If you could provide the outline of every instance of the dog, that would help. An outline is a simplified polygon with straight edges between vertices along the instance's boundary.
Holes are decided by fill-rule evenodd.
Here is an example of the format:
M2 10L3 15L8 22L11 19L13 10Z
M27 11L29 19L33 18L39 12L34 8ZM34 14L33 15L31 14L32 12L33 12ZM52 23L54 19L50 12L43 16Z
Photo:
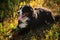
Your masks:
M34 30L38 28L40 28L40 29L44 30L45 28L47 29L48 28L50 27L51 28L51 26L49 26L55 22L55 19L54 16L52 15L52 12L46 9L43 8L35 8L34 10L31 6L27 5L22 6L20 10L18 10L18 15L19 15L19 17L18 20L21 22L18 22L18 27L21 28L21 30L24 30L23 33L25 32L25 30L27 31L27 30L33 29ZM24 30L24 29L26 29ZM21 18L20 18L21 17ZM22 32L21 33L22 33Z
M50 30L51 29L51 25L55 23L55 19L53 15L52 16L52 12L43 8L33 8L29 5L25 5L23 6L17 11L18 17L18 24L16 30L15 28L14 30L15 32L14 33L12 36L15 38L15 35L17 38L20 34L20 36L24 35L23 36L29 33L31 29L33 33L36 32L37 32L41 33L42 31L48 29L46 30ZM17 30L16 32L15 29L16 31Z

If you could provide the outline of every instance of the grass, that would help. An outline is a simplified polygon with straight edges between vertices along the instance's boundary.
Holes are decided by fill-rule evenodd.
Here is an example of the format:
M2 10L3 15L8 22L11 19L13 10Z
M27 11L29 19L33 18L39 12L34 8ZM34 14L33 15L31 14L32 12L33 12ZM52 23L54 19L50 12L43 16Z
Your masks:
M20 38L17 39L20 40L58 40L59 38L60 33L60 29L59 25L60 25L59 23L57 23L53 25L49 31L47 29L45 32L45 30L41 33L35 32L34 34L32 31L26 35ZM8 33L11 31L11 30L16 28L17 24L17 18L13 20L14 19L11 19L9 21L9 19L5 21L4 22L4 27L1 22L0 24L0 40L9 40L9 35L12 35Z

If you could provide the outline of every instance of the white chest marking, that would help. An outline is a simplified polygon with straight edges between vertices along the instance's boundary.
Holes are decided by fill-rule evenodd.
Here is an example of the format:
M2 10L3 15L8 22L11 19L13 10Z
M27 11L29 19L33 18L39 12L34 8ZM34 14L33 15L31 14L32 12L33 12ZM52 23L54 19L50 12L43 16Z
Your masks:
M25 17L21 19L22 23L20 24L19 25L20 28L26 28L26 27L28 24L26 21L30 19L27 17Z

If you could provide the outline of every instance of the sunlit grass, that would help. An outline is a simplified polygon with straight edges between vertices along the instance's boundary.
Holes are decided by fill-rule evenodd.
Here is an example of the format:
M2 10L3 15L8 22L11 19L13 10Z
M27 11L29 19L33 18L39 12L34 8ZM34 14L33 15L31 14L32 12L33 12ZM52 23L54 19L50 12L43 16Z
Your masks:
M49 31L47 30L42 32L45 34L39 36L41 37L36 36L38 35L34 35L30 36L30 40L39 40L37 39L44 40L58 40L59 37L58 36L60 33L57 32L60 31L60 28L58 24L59 23L55 24L54 24ZM0 40L9 40L8 36L10 35L8 34L7 33L13 29L15 29L18 23L17 24L17 19L12 20L12 19L9 21L8 22L9 18L8 20L4 21L4 27L1 22L0 24ZM45 39L44 37L45 35ZM30 34L29 33L29 35L30 35ZM43 35L44 35L44 36L43 37ZM27 38L28 38L28 37L27 36Z
M58 37L60 33L59 34L60 28L59 24L58 26L59 23L55 24L54 24L49 31L47 30L45 31L44 29L43 34L39 33L35 35L33 35L34 33L32 33L26 36L28 36L28 37L25 38L28 39L29 36L29 38L31 40L58 40L59 37ZM3 26L1 22L0 24L0 40L9 40L9 35L12 35L8 33L11 31L11 30L16 28L18 23L18 22L17 18L15 18L13 18L9 19L5 18L8 19L3 22L4 26ZM37 0L34 2L35 1L30 1L30 5L33 7L35 7L39 6L39 3L42 7L43 1L41 3L40 0L37 1ZM21 6L26 4L25 1L18 4L21 5L18 7L22 7ZM14 11L14 17L15 17L16 13ZM37 2L36 4L34 3ZM16 10L16 9L15 8L15 10ZM38 34L39 34L39 35L38 36ZM32 34L32 35L31 35L31 34Z

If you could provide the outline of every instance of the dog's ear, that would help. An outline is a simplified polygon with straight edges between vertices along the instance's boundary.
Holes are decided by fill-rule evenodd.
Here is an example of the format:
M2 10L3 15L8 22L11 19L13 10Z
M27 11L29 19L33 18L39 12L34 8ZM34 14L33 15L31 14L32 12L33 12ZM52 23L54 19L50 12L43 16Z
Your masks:
M33 10L34 9L30 6L26 5L22 8L23 13L28 12L32 12Z

